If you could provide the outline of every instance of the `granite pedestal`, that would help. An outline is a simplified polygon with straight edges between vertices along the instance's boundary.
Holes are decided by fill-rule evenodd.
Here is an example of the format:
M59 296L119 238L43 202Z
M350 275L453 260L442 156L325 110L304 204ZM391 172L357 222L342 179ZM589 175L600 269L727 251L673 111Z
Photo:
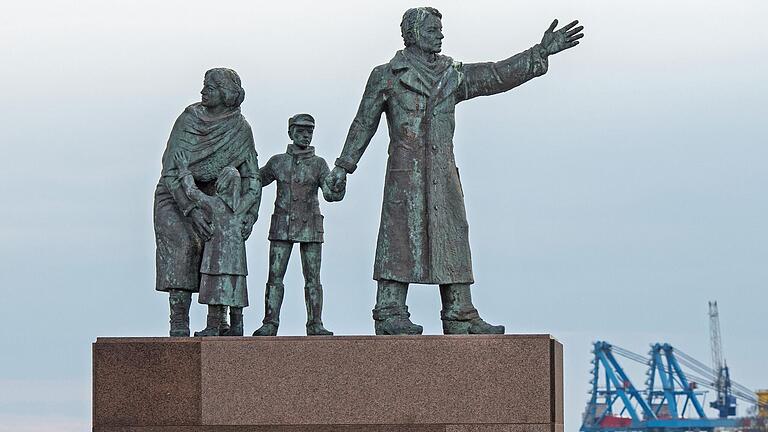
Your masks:
M99 338L93 345L93 432L563 432L562 345L548 335L476 335L470 336L339 336L317 337Z

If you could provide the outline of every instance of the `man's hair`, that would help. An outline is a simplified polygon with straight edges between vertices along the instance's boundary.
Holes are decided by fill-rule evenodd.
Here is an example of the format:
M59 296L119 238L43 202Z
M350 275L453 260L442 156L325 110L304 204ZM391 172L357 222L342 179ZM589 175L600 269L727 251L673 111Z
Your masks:
M431 15L441 19L442 17L441 13L436 8L430 7L419 7L408 9L404 14L401 23L401 34L406 47L415 44L416 42L420 27L423 23L427 16Z
M205 78L211 78L216 85L223 93L225 105L229 107L239 107L244 100L245 96L245 92L241 85L241 80L239 76L234 70L226 68L215 68L208 70L205 74Z

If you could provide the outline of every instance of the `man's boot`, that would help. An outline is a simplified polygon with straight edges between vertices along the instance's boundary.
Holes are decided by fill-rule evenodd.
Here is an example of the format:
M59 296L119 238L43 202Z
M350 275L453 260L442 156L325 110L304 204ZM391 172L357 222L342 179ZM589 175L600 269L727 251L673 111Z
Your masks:
M243 316L241 307L230 307L230 325L225 331L220 324L221 335L225 336L243 336Z
M276 336L278 332L280 311L284 295L284 285L281 283L277 283L273 284L267 284L265 292L265 317L263 321L263 325L253 333L253 336Z
M504 326L500 325L492 325L486 322L480 317L478 312L472 303L470 287L469 284L447 284L445 285L440 285L440 290L443 307L441 314L444 334L503 334L505 330Z
M329 336L334 333L324 328L322 321L323 294L322 285L317 284L315 285L305 285L305 298L307 313L306 334L309 336Z
M225 315L226 306L218 305L208 305L207 323L206 328L201 331L193 333L195 337L216 336L221 336L221 330L220 326Z
M169 335L172 337L186 337L190 336L189 321L189 314L192 292L183 290L169 290L170 322L170 330Z
M375 335L420 335L423 331L423 327L411 322L406 303L408 284L389 280L382 280L378 282L376 308L372 311L375 322Z

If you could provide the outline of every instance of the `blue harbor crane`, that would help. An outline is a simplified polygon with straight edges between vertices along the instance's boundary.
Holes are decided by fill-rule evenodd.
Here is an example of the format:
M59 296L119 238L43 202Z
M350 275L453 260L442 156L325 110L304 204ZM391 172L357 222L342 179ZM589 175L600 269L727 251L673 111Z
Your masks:
M708 418L702 404L704 391L698 389L699 385L719 392L716 379L721 371L716 371L667 343L653 343L647 357L637 354L604 341L594 342L590 398L584 413L581 432L645 431L652 432L713 431L717 428L752 430L754 425L753 419L729 418L730 413L724 417ZM645 387L640 389L635 386L619 362L618 357L639 363L647 367ZM734 399L738 399L758 405L758 397L747 388L729 380L730 394Z

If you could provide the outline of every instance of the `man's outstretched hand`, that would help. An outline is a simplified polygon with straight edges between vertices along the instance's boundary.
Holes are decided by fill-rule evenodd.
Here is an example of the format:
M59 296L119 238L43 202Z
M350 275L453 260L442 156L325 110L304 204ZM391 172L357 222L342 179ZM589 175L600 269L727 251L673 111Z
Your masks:
M545 32L541 41L541 45L546 51L548 56L573 47L579 44L578 40L584 36L582 32L583 26L574 27L578 24L578 20L574 21L567 25L555 31L559 20L555 19L550 26Z

